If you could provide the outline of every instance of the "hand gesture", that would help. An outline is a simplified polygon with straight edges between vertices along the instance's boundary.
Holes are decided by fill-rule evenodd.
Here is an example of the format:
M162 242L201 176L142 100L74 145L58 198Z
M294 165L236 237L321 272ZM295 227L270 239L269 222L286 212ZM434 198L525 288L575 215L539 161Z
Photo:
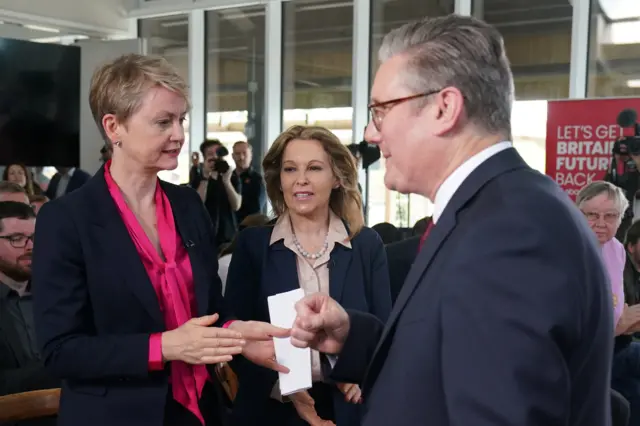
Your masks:
M338 383L337 386L340 390L345 396L345 401L356 404L357 403L362 403L362 395L361 390L357 384L343 383Z
M242 336L247 342L242 351L242 355L253 363L278 372L286 373L290 372L288 368L277 363L275 356L275 351L273 341L273 337L282 338L289 337L290 330L280 328L264 322L252 321L234 321L229 327L229 329L240 332Z
M348 314L338 303L329 296L321 293L315 293L304 298L295 304L297 316L291 331L291 343L295 346L303 348L310 347L321 352L329 354L339 354L348 335L350 325Z
M315 402L307 391L301 391L289 396L300 418L312 426L336 426L333 422L328 420L324 420L319 417L315 409Z
M621 317L616 325L615 334L616 336L630 332L633 327L640 321L640 304L631 306L625 305Z
M213 364L230 361L233 356L241 353L246 343L239 332L223 328L211 327L218 319L218 314L194 318L173 330L162 333L162 355L164 361L181 361L191 364Z

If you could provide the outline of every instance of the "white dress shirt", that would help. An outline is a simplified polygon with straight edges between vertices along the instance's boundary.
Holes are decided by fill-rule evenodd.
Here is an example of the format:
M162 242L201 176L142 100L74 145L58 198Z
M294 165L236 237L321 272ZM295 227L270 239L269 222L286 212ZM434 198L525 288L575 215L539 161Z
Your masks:
M445 179L436 193L434 204L434 212L432 218L433 223L435 224L445 209L447 205L455 193L462 184L476 168L491 157L504 150L513 147L511 141L503 141L487 148L476 154L467 160Z

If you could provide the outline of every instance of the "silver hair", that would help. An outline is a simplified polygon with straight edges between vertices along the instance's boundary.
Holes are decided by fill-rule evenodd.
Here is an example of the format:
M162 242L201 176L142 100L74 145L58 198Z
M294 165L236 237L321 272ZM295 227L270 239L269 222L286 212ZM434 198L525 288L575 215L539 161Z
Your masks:
M488 132L501 134L506 138L511 138L511 111L514 98L514 86L512 73L506 55L502 36L494 27L476 18L457 15L448 15L442 17L428 18L408 23L388 33L383 39L378 56L381 63L397 55L407 55L409 62L405 77L407 87L417 93L425 93L431 90L440 90L446 87L456 87L464 97L466 114L475 125Z
M576 197L576 205L580 208L588 201L602 194L606 194L609 199L613 201L616 206L617 212L621 215L621 219L629 206L629 203L623 190L609 182L603 181L593 181L593 182L582 188L578 193Z

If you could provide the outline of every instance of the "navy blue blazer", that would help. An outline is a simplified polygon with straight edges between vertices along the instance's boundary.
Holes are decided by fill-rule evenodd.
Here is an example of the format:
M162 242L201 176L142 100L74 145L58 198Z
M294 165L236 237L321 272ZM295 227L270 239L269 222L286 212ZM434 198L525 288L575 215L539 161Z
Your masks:
M73 174L69 180L69 182L65 191L65 194L72 192L79 188L91 179L91 175L84 171L78 168L76 168ZM56 173L52 178L46 190L45 194L48 198L52 200L56 198L57 190L61 177L60 173Z
M227 277L225 298L229 307L240 320L270 321L266 297L299 288L296 254L285 246L282 240L269 245L273 226L245 229L239 234ZM391 301L386 256L382 242L376 232L364 227L351 241L351 249L337 243L331 252L329 263L330 295L344 306L372 314L381 321L386 321L391 309ZM243 361L234 365L239 378L239 391L235 399L232 426L276 425L280 426L297 424L294 419L298 419L292 404L283 404L270 398L271 391L277 380L277 373ZM361 406L345 402L342 394L336 387L333 398L337 424L341 426L359 425Z
M35 324L45 365L57 376L63 379L59 418L59 426L162 426L168 387L168 369L157 372L148 372L149 335L166 330L157 296L130 235L109 192L102 169L86 185L70 194L46 204L39 214L35 233L38 243L33 252L32 279ZM170 202L178 231L188 251L192 269L198 316L220 313L219 325L230 318L221 295L221 285L217 272L217 252L209 218L198 195L193 189L160 182Z
M350 333L331 376L338 381L362 381L366 411L363 426L406 426L425 425L450 426L610 426L610 379L613 333L611 292L596 240L584 217L567 196L552 180L529 168L514 149L507 149L486 160L462 183L436 223L410 271L386 325L366 314L351 312Z

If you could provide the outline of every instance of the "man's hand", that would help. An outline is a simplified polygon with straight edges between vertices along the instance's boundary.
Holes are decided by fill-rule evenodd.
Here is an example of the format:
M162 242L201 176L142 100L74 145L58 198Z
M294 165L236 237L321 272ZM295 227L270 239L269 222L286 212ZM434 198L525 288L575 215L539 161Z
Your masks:
M224 182L230 182L234 170L229 167L229 168L226 172L221 175Z
M640 304L629 306L625 304L622 314L616 326L615 333L616 336L627 333L631 333L637 331L636 328L640 328Z
M239 332L246 341L246 343L242 351L242 355L253 363L270 369L279 372L286 373L290 372L288 368L277 363L275 356L275 351L273 341L274 337L281 338L285 338L289 336L290 330L280 328L264 322L252 321L235 321L227 328Z
M337 386L340 390L345 396L345 401L356 404L362 403L362 395L361 390L357 384L347 383L338 383Z
M295 304L297 316L291 331L291 343L295 346L303 348L309 347L327 354L337 354L341 352L344 343L348 335L350 325L347 312L334 300L330 296L320 293L315 293L304 298Z
M336 426L333 422L328 420L324 420L319 417L315 409L315 402L307 391L301 391L289 396L300 418L312 426Z

